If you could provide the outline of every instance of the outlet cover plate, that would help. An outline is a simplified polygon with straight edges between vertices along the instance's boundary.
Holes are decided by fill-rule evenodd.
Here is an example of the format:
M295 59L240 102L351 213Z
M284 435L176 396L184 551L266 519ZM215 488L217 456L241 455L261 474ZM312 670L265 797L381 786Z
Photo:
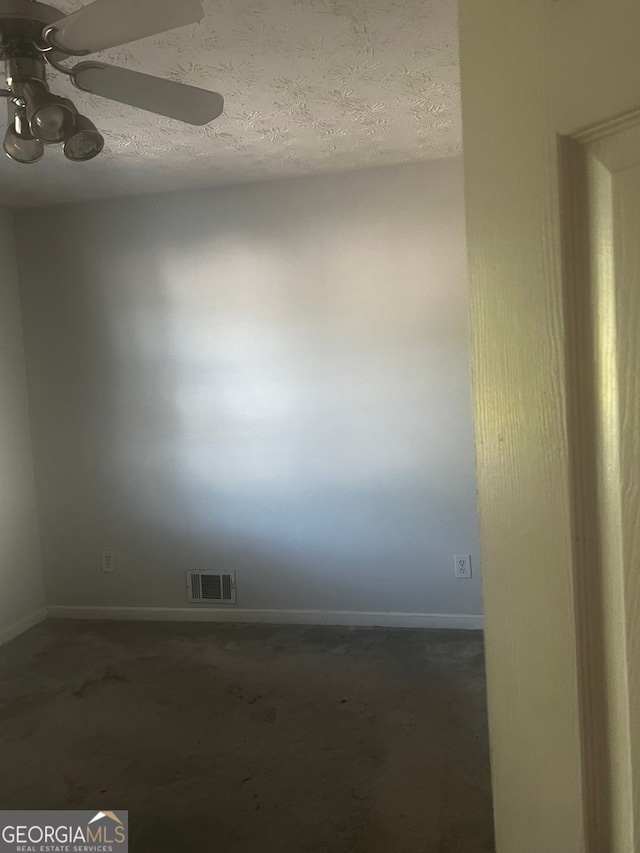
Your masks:
M455 565L455 577L459 579L472 579L472 572L471 559L470 555L457 555L454 557Z

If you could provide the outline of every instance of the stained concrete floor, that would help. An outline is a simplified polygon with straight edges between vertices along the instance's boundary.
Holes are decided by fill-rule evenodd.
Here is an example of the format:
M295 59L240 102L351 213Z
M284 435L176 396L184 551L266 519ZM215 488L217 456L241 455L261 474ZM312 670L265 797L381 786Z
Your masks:
M0 649L0 808L85 809L128 809L132 853L187 853L213 850L225 853L488 853L493 850L482 644L481 634L473 632L162 623L45 622Z

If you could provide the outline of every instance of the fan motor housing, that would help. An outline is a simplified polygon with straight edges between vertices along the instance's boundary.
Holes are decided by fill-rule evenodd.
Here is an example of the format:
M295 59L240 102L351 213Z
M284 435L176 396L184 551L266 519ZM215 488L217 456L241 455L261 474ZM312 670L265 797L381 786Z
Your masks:
M42 37L44 27L54 23L62 18L60 10L48 5L32 0L0 0L0 60L11 56L32 55L38 46L42 48L46 47Z

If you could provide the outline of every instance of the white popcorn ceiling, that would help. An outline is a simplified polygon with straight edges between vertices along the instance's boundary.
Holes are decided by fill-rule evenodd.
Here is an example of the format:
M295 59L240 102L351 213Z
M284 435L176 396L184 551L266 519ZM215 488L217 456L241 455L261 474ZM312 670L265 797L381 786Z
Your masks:
M83 164L68 163L57 145L47 148L43 161L27 167L0 157L0 204L22 206L241 183L452 156L461 150L461 129L456 0L204 0L205 18L201 23L95 55L97 59L221 92L226 100L223 116L204 128L193 127L74 90L67 78L50 70L51 90L71 98L99 127L106 139L105 152L92 162ZM60 0L56 5L65 14L85 5L81 0Z

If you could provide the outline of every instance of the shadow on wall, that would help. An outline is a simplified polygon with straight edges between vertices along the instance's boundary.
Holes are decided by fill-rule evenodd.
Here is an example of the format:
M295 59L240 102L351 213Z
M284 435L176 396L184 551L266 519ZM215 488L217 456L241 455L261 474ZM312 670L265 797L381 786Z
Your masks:
M64 603L184 605L184 569L237 569L242 607L480 612L479 584L454 585L452 553L477 552L462 225L444 240L447 224L431 223L434 238L424 243L425 224L405 209L402 219L362 200L344 202L327 217L326 206L281 204L272 186L269 204L225 203L216 208L209 193L155 205L151 200L119 205L123 216L114 216L115 204L69 209L62 242L50 241L63 287L52 307L57 328L30 357L31 376L38 376L34 396L38 427L39 485L46 509L45 549L54 573L67 579ZM80 572L103 547L117 547L119 572L112 579ZM35 297L25 299L32 335ZM451 260L453 239L461 257ZM47 305L37 306L43 323Z

